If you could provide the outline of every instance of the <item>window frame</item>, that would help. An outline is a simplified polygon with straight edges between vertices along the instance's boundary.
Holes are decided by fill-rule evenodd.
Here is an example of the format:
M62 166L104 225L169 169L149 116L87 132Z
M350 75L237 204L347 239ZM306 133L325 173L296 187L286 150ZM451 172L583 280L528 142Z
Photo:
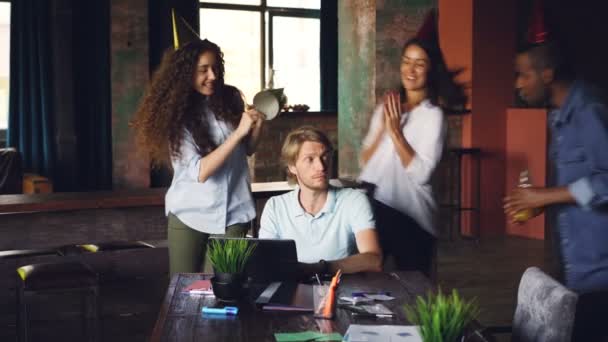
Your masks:
M266 89L268 70L273 69L273 48L273 18L278 16L282 17L303 18L321 19L321 9L312 9L285 7L276 7L267 5L267 0L260 0L260 5L249 5L233 4L215 3L212 1L199 1L199 9L211 9L234 10L255 12L259 12L260 18L260 49L261 53L260 64L260 72L261 76L260 83L260 89ZM268 29L266 29L266 13L268 13ZM266 37L268 37L268 49L266 49ZM321 56L321 50L318 55ZM266 62L268 58L268 66Z
M7 146L7 134L8 128L0 128L0 148L3 148ZM9 3L9 6L13 7L12 6L11 0L0 0L1 3ZM10 67L10 56L9 58L9 69ZM10 80L10 76L9 75L9 80ZM10 100L10 96L9 94L9 98ZM8 121L7 124L8 126ZM10 85L10 81L9 82Z
M319 19L320 22L320 10L318 14L302 12L303 13L285 13L280 11L270 10L268 12L268 47L268 62L269 60L268 66L270 69L274 69L274 41L273 37L274 27L273 21L274 17L302 18ZM319 57L321 54L319 52Z

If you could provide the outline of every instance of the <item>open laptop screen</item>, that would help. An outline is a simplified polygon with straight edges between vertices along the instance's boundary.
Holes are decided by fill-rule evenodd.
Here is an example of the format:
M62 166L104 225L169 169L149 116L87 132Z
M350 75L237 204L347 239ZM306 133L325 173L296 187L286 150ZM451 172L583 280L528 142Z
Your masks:
M247 240L258 244L247 264L245 274L248 277L254 282L258 282L263 283L273 281L292 280L298 276L297 267L298 262L295 241L291 240L267 239L241 238L211 237L209 241L214 240L222 241L231 240Z

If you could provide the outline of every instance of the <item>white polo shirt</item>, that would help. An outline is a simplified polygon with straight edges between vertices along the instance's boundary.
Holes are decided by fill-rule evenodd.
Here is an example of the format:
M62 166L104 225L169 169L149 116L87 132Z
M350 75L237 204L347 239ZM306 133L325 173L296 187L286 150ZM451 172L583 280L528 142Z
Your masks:
M291 239L295 240L299 262L314 263L322 259L328 261L342 259L351 255L357 253L355 234L366 229L375 229L375 223L370 203L363 191L349 188L335 188L330 186L326 202L321 211L314 216L304 211L299 202L299 188L285 194L273 197L268 200L261 216L259 237L269 239Z
M250 179L244 143L239 144L232 152L221 167L203 183L198 181L201 159L190 132L186 132L181 147L181 159L172 159L172 167L174 172L172 182L165 196L165 208L166 214L173 213L184 223L195 230L211 234L224 234L226 227L234 224L250 222L256 215L253 199L250 188ZM205 106L204 114L208 123L211 137L217 145L222 144L233 131L233 126L219 119Z
M435 223L437 208L430 183L431 177L441 157L443 151L447 127L442 110L428 100L424 100L409 113L403 113L401 117L402 134L415 152L415 156L407 167L404 167L396 151L395 146L387 132L385 132L377 149L362 169L359 180L374 184L376 187L374 195L375 199L411 217L424 229L434 236L439 235ZM362 144L366 147L370 146L378 133L383 115L383 105L379 105L374 112L371 121L369 131Z

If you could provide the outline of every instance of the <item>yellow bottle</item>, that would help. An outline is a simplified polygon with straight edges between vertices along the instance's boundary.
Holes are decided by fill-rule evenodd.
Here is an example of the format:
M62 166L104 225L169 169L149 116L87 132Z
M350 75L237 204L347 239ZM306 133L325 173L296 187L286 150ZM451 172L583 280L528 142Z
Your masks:
M534 216L534 209L530 208L521 210L514 214L514 219L519 222L525 222ZM518 187L523 188L527 188L532 186L530 179L528 170L525 170L520 173Z

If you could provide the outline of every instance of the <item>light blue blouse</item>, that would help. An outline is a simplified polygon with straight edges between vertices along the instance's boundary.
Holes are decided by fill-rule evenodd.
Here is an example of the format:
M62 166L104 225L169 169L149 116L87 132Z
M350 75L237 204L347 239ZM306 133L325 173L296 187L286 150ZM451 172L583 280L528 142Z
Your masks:
M250 179L244 143L239 144L217 171L204 182L198 182L198 178L201 160L190 132L186 132L181 147L181 159L172 158L172 164L174 173L171 185L166 193L165 202L165 208L166 214L173 213L184 223L195 230L211 234L223 234L227 226L238 223L247 223L255 217L255 208L250 188ZM217 119L210 109L204 108L204 114L208 123L212 140L218 145L224 142L234 130L232 125Z

